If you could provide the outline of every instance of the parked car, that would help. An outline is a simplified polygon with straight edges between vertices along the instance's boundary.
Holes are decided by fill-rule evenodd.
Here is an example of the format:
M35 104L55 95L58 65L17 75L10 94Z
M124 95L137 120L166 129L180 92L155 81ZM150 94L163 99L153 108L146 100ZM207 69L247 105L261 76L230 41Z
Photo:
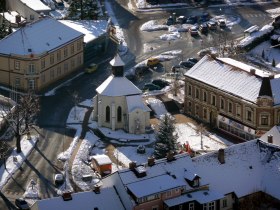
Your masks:
M207 24L204 23L200 25L199 28L200 32L203 33L207 33L208 32L208 28Z
M85 70L86 73L91 73L96 71L98 67L98 65L94 63L91 63Z
M190 61L182 61L178 64L184 68L190 68L194 66L196 64Z
M219 19L218 22L219 27L223 28L226 27L226 21L223 19Z
M177 71L178 69L179 71L181 67L178 63L178 65L173 65L171 68L171 70L173 73Z
M198 34L198 30L196 26L192 26L189 30L191 35L193 36L197 36Z
M55 185L59 185L63 184L64 180L63 174L59 173L57 174L55 174L54 177L54 181Z
M156 79L152 81L152 84L159 86L161 88L163 88L169 85L170 83L168 81L160 79Z
M160 60L157 58L149 58L147 61L147 66L151 67L156 65L160 63Z
M217 27L217 23L213 21L209 21L208 20L207 25L210 30L215 30Z
M15 204L18 209L23 210L29 210L30 208L27 202L22 198L18 198L16 199L15 200Z
M186 21L186 23L191 24L193 24L197 23L198 19L198 17L196 16L190 16Z
M200 17L200 21L202 22L206 22L207 21L210 19L210 16L208 12L204 12Z
M166 24L167 25L173 25L174 24L173 17L171 16L167 19Z
M137 149L137 153L142 154L144 154L146 152L145 147L144 145L138 145Z
M195 65L199 60L196 58L188 58L187 61L193 62Z
M159 90L162 89L158 86L152 83L146 83L144 86L143 90L147 90L151 91L155 90Z
M187 18L184 16L179 16L176 21L178 23L182 24L186 23Z

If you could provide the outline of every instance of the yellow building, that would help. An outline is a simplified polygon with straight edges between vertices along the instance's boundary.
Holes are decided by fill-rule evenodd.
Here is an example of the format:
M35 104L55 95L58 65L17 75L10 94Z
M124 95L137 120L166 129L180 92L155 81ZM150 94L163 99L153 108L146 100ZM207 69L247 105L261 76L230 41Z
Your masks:
M26 91L30 89L37 92L78 69L83 65L83 34L69 27L50 17L46 17L25 26L0 41L0 84L21 90Z

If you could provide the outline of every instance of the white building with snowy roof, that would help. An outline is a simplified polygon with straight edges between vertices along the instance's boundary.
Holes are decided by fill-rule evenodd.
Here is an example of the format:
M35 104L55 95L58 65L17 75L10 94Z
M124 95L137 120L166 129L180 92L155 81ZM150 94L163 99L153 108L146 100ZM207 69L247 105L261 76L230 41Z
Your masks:
M7 3L7 9L11 11L16 11L28 22L30 22L38 20L41 16L42 14L44 15L48 15L51 10L51 8L45 4L40 0L8 0Z
M123 75L124 67L124 63L121 59L118 54L110 62L112 69L112 74L96 89L97 95L93 99L93 119L98 122L98 126L102 127L106 127L114 130L118 129L122 129L129 133L138 134L145 133L146 128L150 126L150 110L144 103L141 97L142 91L137 87Z
M275 125L280 123L280 77L274 73L263 70L261 70L230 58L216 58L206 55L194 66L185 74L185 94L184 111L188 114L225 132L243 140L249 140L258 137Z
M280 176L280 147L266 143L260 140L253 140L248 142L231 146L225 149L192 158L186 153L160 160L148 159L148 163L140 164L131 161L128 169L119 170L103 179L103 187L109 187L114 186L120 198L126 209L142 210L154 209L161 210L166 209L170 210L189 209L225 210L230 209L258 209L258 205L276 207L280 205L280 184L279 180ZM252 200L256 199L261 201L254 206ZM246 206L249 202L251 206ZM140 166L141 170L137 170Z
M30 23L11 34L0 41L0 71L1 75L0 79L0 83L4 85L25 91L30 89L38 91L57 81L79 69L83 64L83 34L69 27L50 17L45 17L37 21Z

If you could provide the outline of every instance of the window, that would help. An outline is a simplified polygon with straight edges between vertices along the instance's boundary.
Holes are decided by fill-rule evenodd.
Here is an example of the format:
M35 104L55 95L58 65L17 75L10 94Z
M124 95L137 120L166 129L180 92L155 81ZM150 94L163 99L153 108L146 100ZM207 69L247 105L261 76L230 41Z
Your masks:
M278 111L277 114L277 125L279 125L280 123L280 111Z
M44 69L45 67L45 59L42 59L41 62L41 69Z
M57 66L57 76L60 76L61 74L61 66Z
M28 83L28 87L30 90L34 90L35 88L35 81L33 80L29 80Z
M189 100L188 105L188 109L190 113L192 110L192 104Z
M45 82L45 74L42 74L41 77L42 84L43 83Z
M199 185L199 178L197 178L193 180L193 187L198 187Z
M64 73L68 71L68 63L66 63L68 62L64 63Z
M179 210L183 210L183 205L179 205Z
M52 68L50 71L50 78L54 79L52 78L54 78L54 70Z
M74 54L74 44L72 44L71 47L71 54Z
M54 54L51 54L50 57L50 64L53 64L54 62Z
M214 106L216 106L216 97L217 96L213 95L211 97L211 104Z
M75 58L71 59L71 67L74 68L75 66L75 59L73 59Z
M83 41L78 41L77 44L77 50L81 50L82 42Z
M28 73L30 74L34 74L35 72L35 65L32 63L29 64L29 69Z
M209 203L208 204L208 210L215 210L215 202L211 202Z
M188 88L188 95L191 96L192 94L192 86L189 85Z
M199 99L199 89L197 88L195 88L195 98Z
M15 87L19 87L20 85L20 78L15 78Z
M231 113L233 112L232 102L228 102L228 112Z
M206 119L207 119L207 109L205 108L203 108L203 118Z
M30 20L34 20L34 15L30 15Z
M67 48L68 47L64 48L64 58L68 56L68 49Z
M110 108L108 105L106 108L106 122L110 122Z
M224 99L222 97L220 100L220 107L223 111L224 109Z
M261 115L261 125L268 125L268 115Z
M189 210L194 210L195 208L194 203L189 203Z
M240 117L241 115L241 107L238 103L236 106L236 115Z
M120 122L122 121L122 110L120 106L119 106L117 110L117 121Z
M223 208L226 207L227 207L227 199L223 199L222 204Z
M199 105L195 105L195 115L199 115Z
M14 64L15 71L16 70L20 70L20 62L19 61L15 61Z
M158 206L154 206L153 205L152 210L158 210Z
M61 59L61 51L58 51L57 54L57 61L60 61Z
M77 63L79 66L82 62L81 61L81 56L80 54L77 58Z
M248 121L250 121L251 123L252 119L252 111L251 110L247 110L246 115L247 122Z
M205 91L203 91L203 101L206 102L207 102L207 92Z
M169 197L173 194L172 193L171 191L167 191L166 196Z

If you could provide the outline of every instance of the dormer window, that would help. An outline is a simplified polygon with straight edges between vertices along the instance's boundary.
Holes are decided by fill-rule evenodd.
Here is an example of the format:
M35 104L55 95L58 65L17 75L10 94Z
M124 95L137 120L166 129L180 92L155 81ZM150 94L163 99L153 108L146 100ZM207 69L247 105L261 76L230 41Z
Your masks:
M193 187L199 187L199 177L196 177L193 181Z

